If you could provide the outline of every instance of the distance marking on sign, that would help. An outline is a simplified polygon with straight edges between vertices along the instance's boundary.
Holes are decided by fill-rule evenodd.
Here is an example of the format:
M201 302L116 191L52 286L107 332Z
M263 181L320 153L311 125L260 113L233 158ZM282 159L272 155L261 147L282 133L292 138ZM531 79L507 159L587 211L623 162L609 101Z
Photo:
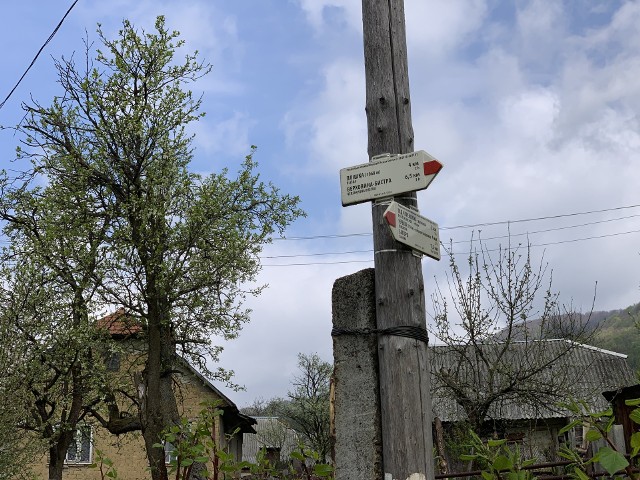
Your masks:
M374 160L368 163L345 168L340 170L341 193L342 205L346 206L382 198L391 197L401 193L426 189L443 167L440 162L423 150L412 153L388 156L380 160Z
M394 201L393 200L384 213L384 217L395 239L428 256L437 260L441 259L440 250L439 229L436 223L422 216L417 212Z

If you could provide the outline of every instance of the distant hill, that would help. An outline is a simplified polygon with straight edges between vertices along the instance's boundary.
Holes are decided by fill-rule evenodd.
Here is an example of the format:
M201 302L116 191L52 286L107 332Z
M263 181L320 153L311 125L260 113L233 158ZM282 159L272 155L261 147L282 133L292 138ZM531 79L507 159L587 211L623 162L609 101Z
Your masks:
M580 314L569 323L562 317L555 322L545 326L545 332L541 332L540 320L527 321L526 326L520 325L519 330L514 335L515 339L525 339L525 334L530 338L554 338L571 337L571 330L585 328L589 330L596 330L595 335L588 341L591 345L616 352L626 354L629 365L636 372L640 371L640 302L625 309L606 311L594 311L590 315ZM506 332L504 330L497 334L497 338L504 337Z
M631 368L636 371L640 370L640 303L624 309L607 312L598 312L608 314L599 322L599 327L595 337L592 342L592 345L605 349L614 351L628 355L628 362Z

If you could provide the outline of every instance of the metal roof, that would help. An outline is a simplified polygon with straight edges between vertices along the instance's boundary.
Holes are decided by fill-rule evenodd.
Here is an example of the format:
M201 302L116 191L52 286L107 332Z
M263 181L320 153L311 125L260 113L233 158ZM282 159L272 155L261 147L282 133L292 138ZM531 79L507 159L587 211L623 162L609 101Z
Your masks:
M249 434L245 433L243 436L242 459L246 461L255 462L258 451L263 448L274 449L279 451L281 460L287 460L292 452L296 449L300 441L298 434L279 419L279 417L253 417L258 423L254 426L256 434Z
M562 339L519 341L507 344L498 342L476 345L438 345L430 347L431 384L433 413L443 421L458 421L466 418L465 412L455 400L455 395L442 379L447 375L456 378L456 382L470 398L481 399L504 386L510 377L521 375L532 365L545 365L534 375L521 381L534 386L533 391L526 392L518 391L518 386L494 402L488 413L488 418L509 420L555 418L569 415L559 404L577 400L585 401L593 411L606 409L608 404L601 392L637 384L637 378L626 362L626 355ZM493 384L493 390L488 384L490 377ZM503 349L504 353L498 358L498 352Z

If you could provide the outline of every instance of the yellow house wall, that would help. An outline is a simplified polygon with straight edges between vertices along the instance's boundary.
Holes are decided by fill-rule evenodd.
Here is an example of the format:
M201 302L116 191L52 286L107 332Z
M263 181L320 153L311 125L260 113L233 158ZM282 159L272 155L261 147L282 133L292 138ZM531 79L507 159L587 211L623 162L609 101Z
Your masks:
M117 471L120 479L127 480L147 480L151 478L148 472L148 465L142 437L140 431L118 436L113 435L94 423L93 438L92 461L97 462L96 450L102 451L105 457L111 460ZM181 416L190 419L195 418L202 409L201 402L221 399L198 379L189 372L183 375L176 375L176 386L175 391ZM98 468L93 468L85 464L66 465L62 476L66 480L98 480L102 478ZM33 467L36 478L46 480L48 476L48 458L44 456ZM225 438L222 418L218 417L216 423L217 444L222 448L227 447ZM238 450L234 441L229 447ZM211 464L207 467L211 469Z

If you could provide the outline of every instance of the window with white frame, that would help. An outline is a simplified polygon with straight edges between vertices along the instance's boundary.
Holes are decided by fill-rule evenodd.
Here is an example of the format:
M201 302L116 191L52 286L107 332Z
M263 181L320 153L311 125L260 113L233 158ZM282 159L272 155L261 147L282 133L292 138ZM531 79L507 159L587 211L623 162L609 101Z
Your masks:
M65 461L70 464L80 464L91 463L92 451L92 429L90 425L81 425L75 430L74 438L67 451Z

